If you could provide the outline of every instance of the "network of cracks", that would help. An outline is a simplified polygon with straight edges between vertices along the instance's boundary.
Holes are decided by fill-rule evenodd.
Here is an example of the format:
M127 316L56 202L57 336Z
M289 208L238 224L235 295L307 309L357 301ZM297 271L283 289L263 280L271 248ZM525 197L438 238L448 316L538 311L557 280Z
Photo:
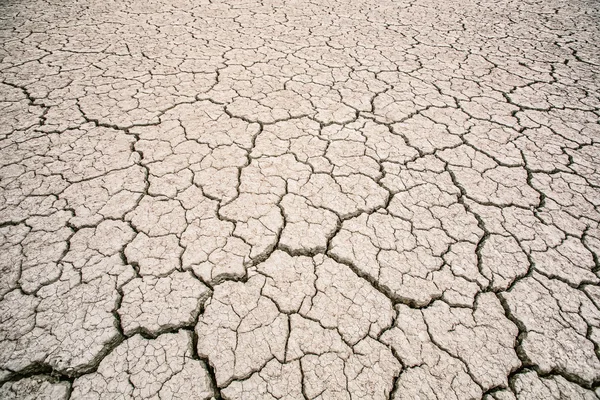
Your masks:
M0 5L0 399L312 399L598 399L600 391L600 3L591 1L293 0L106 1L5 0Z

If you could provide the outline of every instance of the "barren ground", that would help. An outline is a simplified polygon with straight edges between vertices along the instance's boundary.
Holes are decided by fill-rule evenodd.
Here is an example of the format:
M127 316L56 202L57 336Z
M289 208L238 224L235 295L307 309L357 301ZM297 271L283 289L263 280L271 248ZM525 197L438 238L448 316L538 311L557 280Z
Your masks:
M0 399L365 399L596 399L600 393L600 4L594 0L485 1L414 0L210 1L0 0Z

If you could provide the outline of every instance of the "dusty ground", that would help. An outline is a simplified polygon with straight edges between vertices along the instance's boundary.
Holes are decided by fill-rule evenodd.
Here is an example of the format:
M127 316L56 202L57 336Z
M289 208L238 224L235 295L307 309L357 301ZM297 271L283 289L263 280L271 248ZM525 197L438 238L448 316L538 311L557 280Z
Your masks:
M333 0L295 1L25 1L0 1L0 399L23 399L593 399L600 395L600 3L590 0L561 1Z

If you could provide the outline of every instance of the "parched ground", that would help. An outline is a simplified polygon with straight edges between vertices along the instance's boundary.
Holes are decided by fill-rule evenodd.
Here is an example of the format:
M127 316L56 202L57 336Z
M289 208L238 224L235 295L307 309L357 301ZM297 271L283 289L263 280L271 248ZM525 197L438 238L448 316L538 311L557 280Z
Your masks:
M589 0L462 0L281 0L213 1L0 0L0 399L354 399L598 399L600 383L600 2Z

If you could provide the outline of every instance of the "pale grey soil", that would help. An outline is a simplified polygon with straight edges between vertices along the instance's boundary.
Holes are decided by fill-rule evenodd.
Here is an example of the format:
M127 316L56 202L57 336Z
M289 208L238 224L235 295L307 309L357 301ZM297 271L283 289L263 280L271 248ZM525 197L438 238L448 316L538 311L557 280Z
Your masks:
M600 383L600 5L599 1L465 1L431 0L197 1L3 0L0 6L0 399L499 399L597 399Z

